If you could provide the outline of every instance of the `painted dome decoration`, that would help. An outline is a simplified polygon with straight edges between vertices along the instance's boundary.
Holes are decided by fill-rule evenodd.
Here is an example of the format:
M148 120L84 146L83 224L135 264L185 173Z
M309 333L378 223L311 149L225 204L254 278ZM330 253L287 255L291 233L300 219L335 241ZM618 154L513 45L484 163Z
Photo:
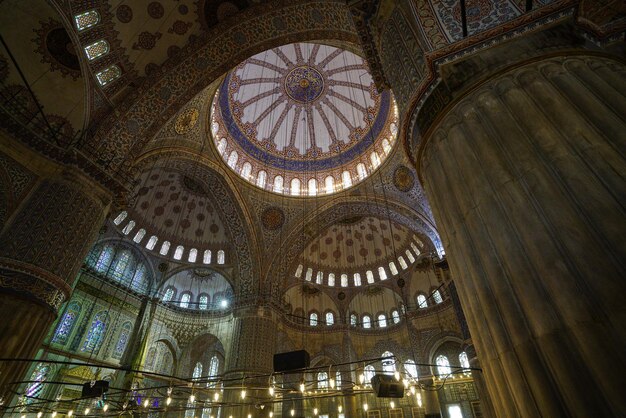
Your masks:
M383 162L395 143L397 132L397 107L391 91L377 92L365 60L351 52L330 46L306 43L297 43L274 48L256 55L244 61L228 74L215 95L211 117L213 138L219 152L226 163L243 178L259 187L275 192L297 196L312 196L336 192L350 187L365 179Z

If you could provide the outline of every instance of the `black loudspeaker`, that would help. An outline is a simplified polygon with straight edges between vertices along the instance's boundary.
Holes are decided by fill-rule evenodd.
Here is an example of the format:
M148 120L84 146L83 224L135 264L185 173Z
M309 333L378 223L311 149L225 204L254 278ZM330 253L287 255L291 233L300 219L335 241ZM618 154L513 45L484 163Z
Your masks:
M310 364L310 357L309 353L305 350L297 350L299 351L294 351L276 354L275 354L273 358L273 362L274 372L283 372L307 368Z
M376 374L371 380L372 386L377 397L390 398L402 398L404 395L404 386L402 382L396 381L394 377L389 375Z
M109 390L109 382L102 380L96 380L93 385L89 382L84 383L82 389L82 397L100 397Z

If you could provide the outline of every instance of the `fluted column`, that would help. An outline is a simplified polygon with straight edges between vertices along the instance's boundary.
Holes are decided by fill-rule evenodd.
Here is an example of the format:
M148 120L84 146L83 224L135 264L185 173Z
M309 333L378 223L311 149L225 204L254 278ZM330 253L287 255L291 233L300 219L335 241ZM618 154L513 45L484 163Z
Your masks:
M79 269L103 222L110 200L107 195L98 193L99 188L68 172L56 177L42 180L5 227L0 238L0 322L0 355L4 358L32 358L52 324L62 303L68 299ZM2 362L0 366L0 393L12 389L7 384L21 378L28 364L24 362Z
M573 56L547 59L514 69L481 85L453 106L428 136L418 166L444 241L465 315L485 373L485 380L498 417L626 416L626 401L622 394L626 340L625 312L626 278L625 202L626 192L624 151L626 147L626 78L623 64L596 56Z

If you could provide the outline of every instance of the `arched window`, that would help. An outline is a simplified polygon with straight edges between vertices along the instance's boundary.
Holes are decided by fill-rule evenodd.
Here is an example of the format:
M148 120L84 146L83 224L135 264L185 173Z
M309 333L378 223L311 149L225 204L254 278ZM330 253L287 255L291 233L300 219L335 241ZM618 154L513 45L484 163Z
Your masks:
M226 150L227 146L227 142L226 138L221 138L218 142L217 150L220 155L223 155Z
M123 234L128 235L133 229L136 223L132 220L130 220L126 226L122 229Z
M51 342L63 345L67 342L75 324L77 319L80 314L81 308L81 304L75 301L70 302L63 316L59 322L53 338Z
M350 325L353 326L357 326L358 319L356 314L352 313L350 316Z
M391 150L391 146L390 143L387 138L384 138L382 142L382 146L383 150L387 155Z
M129 340L130 335L132 328L131 322L126 322L122 325L118 340L113 353L113 358L119 359L123 355Z
M372 162L372 167L373 169L377 168L380 164L380 158L377 152L375 151L373 151L370 156L371 164Z
M210 264L211 262L212 255L211 250L205 250L203 256L203 263L206 264Z
M174 288L170 287L168 287L165 292L165 293L163 297L163 302L168 302L172 300L174 296L175 292Z
M202 374L203 365L199 362L197 362L195 366L192 374L192 378L196 380L200 378L201 378Z
M419 249L417 247L412 241L410 244L410 245L413 250L418 257L421 253Z
M361 278L360 273L354 273L353 280L354 278L354 285L357 286L361 286Z
M402 269L405 270L409 267L408 266L403 256L399 256L398 259L398 261Z
M372 328L371 327L371 319L369 315L364 315L362 319L362 324L363 328L368 329Z
M267 176L267 173L264 171L262 170L258 172L257 177L256 185L261 188L265 188Z
M434 300L436 304L438 304L442 303L443 300L441 294L439 290L435 290L432 295Z
M371 384L371 380L374 376L375 374L375 370L373 366L372 365L368 365L364 368L364 372L365 382L367 384Z
M111 65L105 69L95 74L98 81L101 86L105 86L114 81L122 75L121 69L116 65Z
M296 270L295 275L296 278L300 278L302 274L303 269L303 265L301 264L299 264Z
M329 273L328 276L328 286L332 287L335 286L335 274L333 273Z
M100 19L99 13L95 10L91 10L75 15L74 18L77 29L79 32L94 26L99 23Z
M121 281L126 281L129 275L130 271L130 266L132 257L129 250L122 250L117 256L114 262L113 272L113 276L116 280Z
M209 368L208 377L209 379L213 379L218 376L219 370L219 359L217 355L213 355L209 363ZM217 382L208 381L207 383L207 387L215 387Z
M243 165L242 167L241 174L242 177L248 180L250 177L252 169L252 165L248 162L246 161Z
M398 310L394 309L393 311L392 309L391 315L393 323L396 324L400 322L400 316Z
M86 55L89 60L93 60L107 54L110 50L109 44L106 40L102 39L88 45L84 48Z
M153 250L156 245L158 238L158 237L154 235L152 236L151 236L146 245L146 248L149 250Z
M470 367L470 365L468 357L466 352L464 351L459 354L459 363L460 365L463 369L463 371L469 371Z
M415 262L415 259L413 255L409 249L408 248L405 252L406 255L410 262L413 263Z
M387 275L385 270L384 267L380 266L382 267L378 267L378 272L380 279L381 280L385 280L387 279Z
M170 242L168 241L164 241L161 246L159 253L164 256L168 254L170 247Z
M25 393L28 397L33 397L35 398L40 395L44 385L43 384L47 379L49 375L51 370L49 365L43 363L39 363L35 368L30 378L31 384L30 382L26 388ZM36 400L33 399L27 399L27 404Z
M217 256L217 263L220 264L220 265L225 263L225 253L223 250L219 250Z
M189 303L191 299L191 294L188 292L186 292L181 295L180 304L179 304L181 308L187 308L189 307Z
M283 177L279 175L274 177L273 190L274 192L278 193L282 193L283 191Z
M193 248L191 249L190 250L188 256L188 261L193 263L196 262L197 256L197 249Z
M372 271L371 270L367 270L369 271L366 271L366 276L368 285L369 284L373 284L374 282L374 275Z
M95 266L96 271L103 273L107 272L112 261L114 252L113 248L109 245L105 245L102 249L99 256Z
M157 348L155 347L151 347L148 351L147 353L144 367L149 370L154 370L154 366L156 358L157 352Z
M341 274L340 278L341 280L341 286L343 287L347 287L348 285L348 278L347 274Z
M177 260L181 260L183 255L184 249L184 248L182 245L178 245L175 250L173 257L173 258Z
M308 182L308 194L309 196L313 196L317 195L317 181L315 178L311 178Z
M418 370L415 361L411 360L406 360L404 363L404 367L405 371L410 378L413 379L417 379L418 377Z
M317 313L313 312L309 314L309 325L312 326L317 326L318 322L318 317Z
M382 355L381 357L383 358L382 363L382 368L384 373L387 374L394 374L396 371L396 361L394 357L393 353L389 352L390 351L385 351Z
M357 174L360 180L364 180L367 176L367 173L365 165L362 163L358 163L356 167L357 171Z
M325 191L328 195L329 194L334 192L334 177L330 176L327 176L325 179Z
M422 294L418 294L420 295L417 295L417 302L418 308L425 308L428 306L426 297Z
M349 171L343 171L342 174L342 185L344 189L348 188L352 186L352 180L351 175Z
M305 274L305 280L307 281L311 281L312 279L312 268L308 267Z
M438 355L435 362L437 366L437 371L439 376L443 376L451 374L451 370L450 365L448 358L444 355Z
M316 284L322 284L323 282L323 273L322 271L318 271L316 275Z
M336 387L340 389L341 389L342 385L342 376L340 371L337 371L336 374Z
M394 262L392 260L389 264L389 268L392 275L397 275L398 273L398 271Z
M134 291L141 292L146 290L147 286L145 282L146 278L146 272L147 270L145 265L142 263L137 265L137 267L132 278L130 285L131 289L136 290Z
M330 326L334 325L334 316L333 312L329 312L331 311L327 312L325 316L326 324L328 326Z
M378 326L381 328L383 328L387 326L387 319L385 315L384 314L380 314L379 316L378 314Z
M206 294L202 294L199 298L199 309L204 310L208 309L208 297Z
M139 243L141 242L146 233L146 230L142 228L136 234L133 239L134 242Z
M320 389L327 389L328 387L328 374L325 372L319 372L317 375L317 388Z
M238 154L236 151L232 151L229 156L227 161L227 165L234 170L238 161Z
M125 211L122 211L113 221L115 225L120 225L124 220L127 216L129 214Z
M85 352L86 351L92 352L98 350L103 341L108 321L108 314L104 311L103 311L96 314L93 319L91 325L90 329L82 347L81 351Z
M291 195L295 195L296 196L300 195L300 180L297 178L293 178L291 182L291 185L290 189Z

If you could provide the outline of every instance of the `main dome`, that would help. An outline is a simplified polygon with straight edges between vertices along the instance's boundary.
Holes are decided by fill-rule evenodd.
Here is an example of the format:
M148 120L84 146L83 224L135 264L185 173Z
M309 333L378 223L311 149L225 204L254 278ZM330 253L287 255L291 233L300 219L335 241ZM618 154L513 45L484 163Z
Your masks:
M367 178L384 160L391 150L397 136L397 108L391 91L378 92L364 60L352 52L326 45L306 43L295 43L268 50L245 60L228 74L215 95L211 115L213 139L222 158L239 175L256 186L275 192L298 196L310 196L328 194L348 188Z

